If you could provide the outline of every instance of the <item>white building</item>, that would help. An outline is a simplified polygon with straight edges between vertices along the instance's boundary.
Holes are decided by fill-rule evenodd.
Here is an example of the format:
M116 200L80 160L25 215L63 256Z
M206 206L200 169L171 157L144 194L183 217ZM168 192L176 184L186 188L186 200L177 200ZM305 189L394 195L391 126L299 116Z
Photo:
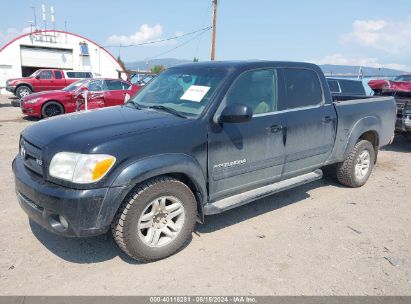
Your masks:
M56 30L44 30L28 33L16 38L4 46L0 50L0 88L5 87L6 79L28 76L38 69L45 68L55 68L59 69L91 71L102 77L114 78L118 78L119 73L122 69L115 57L102 47L90 40L77 34ZM4 88L0 93L5 93Z

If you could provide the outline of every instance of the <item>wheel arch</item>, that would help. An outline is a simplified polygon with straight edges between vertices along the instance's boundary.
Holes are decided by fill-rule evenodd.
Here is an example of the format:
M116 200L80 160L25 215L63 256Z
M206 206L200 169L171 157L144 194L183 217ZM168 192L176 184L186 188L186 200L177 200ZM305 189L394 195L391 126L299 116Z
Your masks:
M191 156L184 154L160 154L162 155L153 156L138 160L127 162L117 169L115 173L109 182L111 191L101 206L99 216L99 222L109 225L120 207L122 202L133 189L140 184L150 179L162 176L168 176L180 181L187 185L193 193L197 202L197 208L198 218L201 223L204 220L203 207L207 200L207 195L206 180L203 171L197 161Z
M33 87L30 83L26 83L22 82L24 83L19 83L16 85L15 92L16 93L18 88L22 86L28 86L31 90L33 93Z
M374 148L376 155L378 151L379 145L379 131L381 123L377 118L372 116L368 116L358 121L353 127L348 139L347 144L344 150L343 159L346 159L348 155L358 141L362 139L370 141Z

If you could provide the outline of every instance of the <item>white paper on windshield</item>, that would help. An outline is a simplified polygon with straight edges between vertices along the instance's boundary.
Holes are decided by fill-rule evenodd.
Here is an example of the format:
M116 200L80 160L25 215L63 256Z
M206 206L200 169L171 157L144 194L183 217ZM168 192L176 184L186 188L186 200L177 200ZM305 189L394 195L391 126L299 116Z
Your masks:
M210 88L211 87L203 86L191 85L186 91L180 98L182 100L187 100L196 102L200 102L206 94Z

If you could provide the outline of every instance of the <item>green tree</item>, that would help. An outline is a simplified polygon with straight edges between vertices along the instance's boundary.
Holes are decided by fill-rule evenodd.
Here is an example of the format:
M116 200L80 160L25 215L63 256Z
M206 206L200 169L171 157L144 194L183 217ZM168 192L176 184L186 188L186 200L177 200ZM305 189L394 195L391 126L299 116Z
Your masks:
M199 62L199 58L198 57L194 57L193 60L193 62Z
M126 68L125 64L122 60L120 56L119 57L118 55L117 60L121 68L127 75L128 77L129 75L130 74L128 69Z
M163 71L164 69L165 71L165 66L163 65L153 65L155 66L151 67L151 71L152 73L157 74Z

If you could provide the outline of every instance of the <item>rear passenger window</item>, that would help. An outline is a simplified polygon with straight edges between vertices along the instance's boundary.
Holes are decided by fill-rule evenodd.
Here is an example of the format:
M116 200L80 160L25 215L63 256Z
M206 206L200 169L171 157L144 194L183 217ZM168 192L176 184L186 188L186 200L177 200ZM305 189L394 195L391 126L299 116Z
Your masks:
M311 70L305 69L289 68L284 69L284 74L286 87L287 101L286 108L290 109L294 108L311 106L320 104L323 99L322 95L322 91L319 79L317 73Z
M330 90L333 93L340 93L340 88L337 80L327 80Z
M122 88L123 90L127 90L130 89L131 85L129 83L122 81L121 80Z
M107 89L110 90L123 90L122 82L118 80L107 80L105 81Z
M236 103L248 105L252 108L254 114L259 114L273 112L277 110L278 91L277 86L277 71L273 69L269 69L265 70L257 70L246 72L239 76L235 81L229 90L225 98L225 105Z

